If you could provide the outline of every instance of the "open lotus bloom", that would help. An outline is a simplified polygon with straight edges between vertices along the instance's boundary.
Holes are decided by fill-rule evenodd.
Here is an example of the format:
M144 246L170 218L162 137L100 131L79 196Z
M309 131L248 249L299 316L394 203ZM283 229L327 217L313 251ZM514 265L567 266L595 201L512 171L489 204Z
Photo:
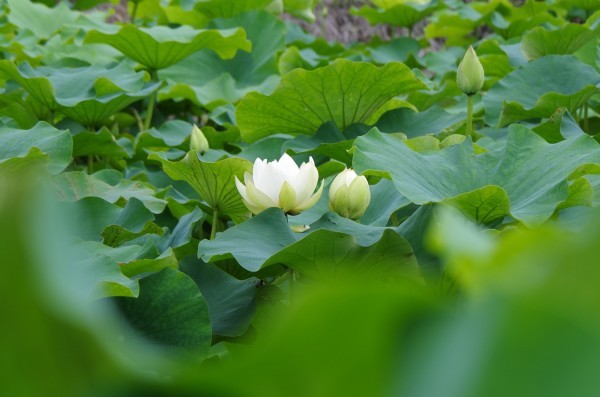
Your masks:
M252 174L246 172L244 178L244 185L236 178L236 185L245 204L252 213L257 214L271 207L278 207L288 214L297 214L315 205L321 196L323 189L323 182L315 193L318 182L318 172L311 156L308 163L302 163L300 168L289 155L285 154L280 159L270 162L260 159L255 160Z

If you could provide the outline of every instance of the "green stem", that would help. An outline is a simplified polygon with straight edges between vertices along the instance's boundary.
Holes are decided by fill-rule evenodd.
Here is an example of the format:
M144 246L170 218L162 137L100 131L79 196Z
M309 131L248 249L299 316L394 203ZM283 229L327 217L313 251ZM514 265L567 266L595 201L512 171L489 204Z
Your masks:
M474 96L472 95L468 95L467 111L466 130L466 136L468 137L472 137L473 131L473 101Z
M158 94L158 90L151 95L148 105L144 125L144 129L147 130L150 128ZM150 69L149 72L152 81L154 82L158 81L158 76L157 71Z
M584 131L587 133L589 130L588 111L588 106L587 102L584 106L583 125Z
M294 273L293 268L289 267L289 301L291 305L293 301L294 291Z
M141 117L138 111L134 108L132 110L140 133L141 132L144 130L144 122Z
M447 265L445 266L440 279L440 291L443 295L444 291L444 287L446 278L447 266Z
M88 163L88 172L90 175L93 174L94 170L94 160L92 155L88 155L87 161Z
M392 227L393 226L395 227L399 226L399 221L398 216L396 212L393 212L391 218Z
M157 92L151 94L150 100L148 106L145 120L144 125L144 130L148 130L150 128L151 124L156 100Z
M215 208L213 211L212 223L211 230L210 240L214 240L214 239L216 235L218 218L218 212Z
M321 14L321 25L320 23L321 35L324 39L325 38L327 37L326 33L327 19L327 14L323 12ZM325 10L327 9L325 4L323 4L323 10Z
M133 23L135 22L135 18L137 13L138 7L139 2L135 1L134 4L131 16L131 23Z

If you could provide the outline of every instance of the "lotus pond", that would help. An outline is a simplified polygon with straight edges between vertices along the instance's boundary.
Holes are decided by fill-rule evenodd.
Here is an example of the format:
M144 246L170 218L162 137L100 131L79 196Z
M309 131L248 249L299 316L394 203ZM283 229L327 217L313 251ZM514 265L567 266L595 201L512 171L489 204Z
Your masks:
M597 396L600 385L600 159L600 2L596 0L509 1L409 0L82 0L64 1L0 0L0 288L2 323L0 330L1 396L370 396ZM354 33L346 40L329 35L335 23L337 31Z

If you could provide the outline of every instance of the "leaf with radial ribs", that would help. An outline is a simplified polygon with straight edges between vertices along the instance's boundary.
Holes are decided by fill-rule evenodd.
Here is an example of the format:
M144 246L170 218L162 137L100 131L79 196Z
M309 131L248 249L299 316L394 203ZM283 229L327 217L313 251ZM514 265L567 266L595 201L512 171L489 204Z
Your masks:
M401 27L411 27L438 8L438 1L434 0L425 4L421 4L414 2L398 2L394 4L375 5L381 9L372 8L368 6L364 6L359 9L352 9L352 13L364 17L371 25L384 24Z
M483 98L486 124L504 126L516 121L537 118L549 117L555 113L557 109L563 107L572 113L583 105L597 91L600 84L600 76L594 68L569 55L548 55L527 64L523 67L510 73L493 85Z
M318 222L313 224L309 232L300 234L292 232L283 212L276 208L271 208L243 223L218 234L216 240L202 240L198 249L199 256L206 261L213 261L233 257L247 270L254 272L271 265L284 264L310 278L322 281L337 281L352 278L365 279L385 279L403 277L420 279L419 269L411 247L407 241L391 228L362 225L334 214L327 214Z
M47 170L55 175L65 169L71 160L73 145L69 131L57 129L45 122L40 122L32 128L28 130L23 130L4 127L0 128L0 169L8 169L8 163L12 163L15 168L17 162L25 164L39 160L47 161Z
M155 189L152 185L139 181L124 179L122 174L115 170L101 170L92 175L79 171L66 172L59 175L54 179L54 184L59 200L67 202L74 202L86 197L97 197L102 199L111 203L116 203L135 198L141 201L147 209L156 214L162 212L166 205L166 201L157 197Z
M143 348L150 344L162 349L173 358L188 357L193 360L201 361L207 356L212 337L211 323L209 317L208 306L193 280L183 273L171 268L166 268L160 272L144 278L140 280L140 291L138 299L126 298L120 298L116 299L118 306L133 329L136 333L126 334L127 342L138 344Z
M567 200L569 193L568 180L575 171L585 172L585 164L600 164L600 146L594 139L586 135L553 144L548 143L535 133L521 125L511 125L505 146L480 154L475 153L470 140L435 152L418 153L410 149L405 142L394 136L382 133L375 129L355 141L354 167L358 173L387 171L399 192L416 204L424 204L432 202L448 202L455 205L468 215L482 222L489 222L509 214L529 225L538 225L550 217L561 202Z
M212 208L218 210L218 212L229 216L236 222L241 221L250 213L243 202L235 184L235 177L243 181L244 172L250 172L252 168L252 163L246 159L236 158L227 158L213 163L200 160L196 152L191 151L181 161L175 162L164 159L156 154L149 155L149 159L159 161L162 165L166 174L173 179L185 181L190 184L203 200Z
M342 131L353 123L364 123L390 100L397 96L414 90L427 88L406 65L396 62L391 62L379 68L371 64L340 59L327 66L310 71L296 69L284 76L274 93L268 96L257 93L248 93L237 106L236 116L243 140L251 142L277 133L314 135L322 124L331 121Z
M529 60L541 58L543 56L553 54L573 54L582 47L586 45L589 41L597 39L600 29L591 30L584 26L579 24L570 23L555 30L548 30L540 26L527 32L522 38L521 47L523 53Z
M160 70L181 61L195 52L203 48L211 49L223 58L232 58L239 49L247 51L251 51L251 44L246 38L244 29L212 30L195 30L186 25L174 29L164 26L156 26L149 28L141 28L130 24L122 26L118 31L106 33L94 30L88 33L85 40L86 43L98 43L110 45L120 51L128 57L153 70Z
M67 68L60 68L42 67L34 69L26 62L16 66L10 61L3 59L0 63L0 77L16 81L20 85L38 102L53 111L60 111L69 117L87 126L93 126L105 121L117 112L132 103L148 96L158 89L161 83L154 83L148 82L149 77L147 73L134 71L131 66L123 63L106 67L97 65L85 67Z
M196 2L194 8L201 13L212 19L228 19L244 13L252 11L265 9L273 0L201 0Z

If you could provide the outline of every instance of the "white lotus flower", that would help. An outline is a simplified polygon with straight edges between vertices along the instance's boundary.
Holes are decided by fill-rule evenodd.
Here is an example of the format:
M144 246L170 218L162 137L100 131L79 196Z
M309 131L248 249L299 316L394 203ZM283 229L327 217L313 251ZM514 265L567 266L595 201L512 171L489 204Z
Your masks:
M369 186L366 177L357 175L355 171L351 169L346 169L338 174L331 184L329 192L329 204L330 208L341 216L352 219L358 219L364 214L370 202L371 195Z
M260 159L255 160L252 174L246 172L244 176L244 185L236 177L235 182L245 204L252 213L257 214L271 207L280 208L288 214L297 214L315 205L321 196L323 189L323 181L317 192L314 192L318 182L318 172L311 156L308 163L302 163L300 168L289 155L285 154L279 159L271 162Z

